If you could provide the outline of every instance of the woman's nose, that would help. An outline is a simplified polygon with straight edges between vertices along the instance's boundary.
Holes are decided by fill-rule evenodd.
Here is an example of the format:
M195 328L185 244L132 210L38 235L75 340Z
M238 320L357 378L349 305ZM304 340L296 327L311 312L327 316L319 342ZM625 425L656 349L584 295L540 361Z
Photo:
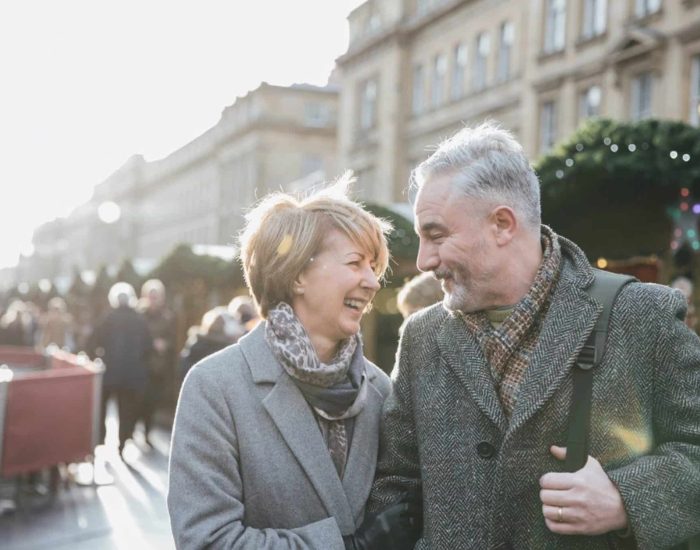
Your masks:
M380 286L378 278L374 270L369 267L365 269L362 283L364 287L375 291L379 290Z

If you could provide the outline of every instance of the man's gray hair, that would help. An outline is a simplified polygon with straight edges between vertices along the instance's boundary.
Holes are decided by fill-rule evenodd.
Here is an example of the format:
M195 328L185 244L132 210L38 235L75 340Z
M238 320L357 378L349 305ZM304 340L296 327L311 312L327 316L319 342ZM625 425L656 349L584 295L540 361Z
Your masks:
M412 174L413 185L421 188L427 180L439 175L454 173L452 184L467 196L508 206L521 215L528 226L539 229L541 221L540 194L539 181L522 148L511 133L489 120L476 127L466 127L441 143L433 154L415 168Z

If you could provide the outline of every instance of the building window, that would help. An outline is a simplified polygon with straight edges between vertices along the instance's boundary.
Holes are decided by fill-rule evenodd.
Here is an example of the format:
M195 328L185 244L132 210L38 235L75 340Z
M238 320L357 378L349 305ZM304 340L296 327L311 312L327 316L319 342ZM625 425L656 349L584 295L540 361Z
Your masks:
M566 5L566 0L546 0L546 11L545 32L544 49L545 53L550 53L563 50L565 46Z
M553 101L549 101L542 104L540 115L540 153L544 153L552 147L556 141L556 127L557 123L556 116L556 103Z
M453 51L453 72L451 82L451 96L454 101L464 96L465 88L465 77L468 55L468 49L465 43L461 43L456 45Z
M690 115L689 119L691 124L695 126L700 126L700 55L696 55L692 58L691 71L690 110Z
M329 110L327 105L316 102L307 102L304 107L304 117L305 125L311 127L326 127L329 122Z
M631 99L630 103L631 107L631 120L636 121L648 118L652 115L652 103L653 81L653 76L651 72L644 72L633 78L631 84Z
M602 97L602 92L600 86L594 85L586 89L580 96L580 101L579 116L582 121L590 117L599 116Z
M360 128L363 130L368 130L374 127L376 123L377 91L377 84L375 79L371 78L362 83L360 89Z
M635 15L641 18L653 14L660 10L661 6L661 0L635 0Z
M444 102L445 96L445 82L447 70L447 59L444 54L440 54L435 57L433 65L431 102L433 108L440 106Z
M582 38L591 38L602 34L606 31L607 17L607 0L584 0L583 10L582 33Z
M508 20L502 23L500 30L498 66L498 80L501 82L507 81L510 77L511 69L511 64L512 48L514 41L514 24Z
M414 115L418 115L422 113L425 107L424 96L425 85L424 76L424 68L422 64L419 64L414 67L413 74L412 101L412 111Z
M482 89L486 86L487 74L487 61L490 48L490 44L489 35L485 32L478 34L476 41L476 53L474 62L472 86L474 90L478 90Z

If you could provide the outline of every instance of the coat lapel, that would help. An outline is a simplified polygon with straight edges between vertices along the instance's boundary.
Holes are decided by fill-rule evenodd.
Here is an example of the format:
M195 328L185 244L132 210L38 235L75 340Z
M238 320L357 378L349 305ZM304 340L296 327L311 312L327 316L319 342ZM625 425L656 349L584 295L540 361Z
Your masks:
M262 403L291 451L306 474L330 516L335 517L342 532L354 532L355 524L348 500L323 439L321 432L311 410L300 391L289 376L285 375L281 367L275 359L264 338L264 330L262 322L255 330L241 340L241 348L253 374L253 378L256 383L274 383L273 387L263 400Z
M507 421L498 398L488 364L474 335L468 331L463 321L456 315L451 314L446 318L438 336L438 344L441 354L457 378L465 387L484 414L502 431L505 432Z
M593 301L581 286L572 280L566 281L562 280L557 286L549 309L547 313L535 348L532 354L529 365L519 388L516 402L508 432L512 433L525 423L559 388L569 373L581 349L592 331L601 309L600 305ZM562 279L566 276L563 272Z
M361 412L356 416L351 445L342 484L348 499L350 508L355 514L354 520L358 523L371 488L378 455L378 442L379 426L383 401L382 395L373 383L373 378L364 382L368 384L365 405Z

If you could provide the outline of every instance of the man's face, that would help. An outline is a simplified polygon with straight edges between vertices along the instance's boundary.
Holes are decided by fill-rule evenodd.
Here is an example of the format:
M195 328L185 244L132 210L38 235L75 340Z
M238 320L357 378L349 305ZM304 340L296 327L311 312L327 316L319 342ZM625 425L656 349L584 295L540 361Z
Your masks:
M450 184L452 175L439 175L425 182L417 196L415 207L416 230L420 241L417 266L421 271L432 271L436 277L441 280L445 296L443 303L447 309L468 313L493 307L497 272L497 251L488 218L489 210L484 201L466 197L458 191L453 190Z

